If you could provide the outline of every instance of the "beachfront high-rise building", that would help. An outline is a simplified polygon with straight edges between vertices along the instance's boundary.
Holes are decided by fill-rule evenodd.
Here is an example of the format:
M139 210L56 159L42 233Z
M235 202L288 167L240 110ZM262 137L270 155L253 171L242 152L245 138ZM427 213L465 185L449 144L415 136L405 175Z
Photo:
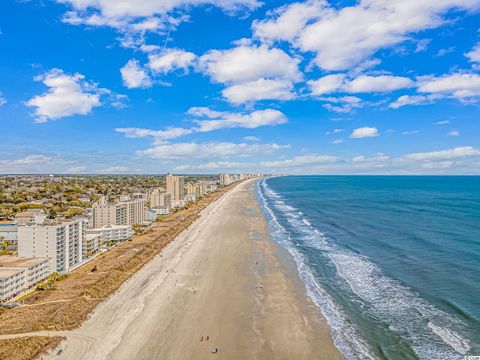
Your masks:
M166 177L166 189L168 193L171 193L174 201L182 201L184 198L184 189L185 185L184 178L183 176L175 176L171 174L167 174Z
M128 201L113 203L108 203L103 199L93 205L92 210L92 222L93 228L97 228L110 225L133 225L142 223L145 219L145 201L142 199Z
M231 184L232 180L230 175L225 173L222 173L219 175L220 179L220 185L222 186L226 186Z
M31 224L18 227L18 255L21 257L46 257L50 259L50 272L68 273L72 267L79 263L83 260L83 254L82 247L86 231L83 220L74 220L65 222L46 222L43 224Z
M150 204L150 208L153 209L162 208L166 208L171 209L172 205L172 194L168 192L163 192L158 188L153 190L150 194L149 198Z

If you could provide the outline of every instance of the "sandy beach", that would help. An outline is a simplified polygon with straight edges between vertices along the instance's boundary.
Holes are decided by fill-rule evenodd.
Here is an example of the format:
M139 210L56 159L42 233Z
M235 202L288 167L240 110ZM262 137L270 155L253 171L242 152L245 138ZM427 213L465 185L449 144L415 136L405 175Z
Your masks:
M288 270L290 261L269 238L266 221L262 215L255 194L256 181L247 181L237 186L205 209L200 218L174 240L157 256L131 278L110 298L101 304L81 327L73 331L51 332L57 336L65 336L66 340L54 351L41 358L48 359L300 359L342 359L331 339L328 326L308 298L296 274ZM213 349L219 349L215 355Z

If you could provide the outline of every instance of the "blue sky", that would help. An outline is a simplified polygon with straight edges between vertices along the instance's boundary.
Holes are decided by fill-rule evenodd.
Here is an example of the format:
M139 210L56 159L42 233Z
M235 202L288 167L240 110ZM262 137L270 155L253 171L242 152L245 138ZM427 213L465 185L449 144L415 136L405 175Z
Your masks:
M263 1L256 0L95 0L22 1L7 0L0 3L0 154L0 173L162 173L170 171L182 173L252 172L310 174L480 174L480 134L479 111L480 89L480 0Z

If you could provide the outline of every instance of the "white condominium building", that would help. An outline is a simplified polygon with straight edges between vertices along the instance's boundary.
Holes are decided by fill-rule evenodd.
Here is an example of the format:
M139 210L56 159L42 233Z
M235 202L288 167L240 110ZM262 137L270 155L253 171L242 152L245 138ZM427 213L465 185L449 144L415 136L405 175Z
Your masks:
M86 259L94 255L99 251L102 244L104 242L102 233L88 233L87 229L87 233L85 237L84 237L82 249L82 256L85 260Z
M162 192L157 188L152 191L149 198L150 204L150 209L162 208L166 208L170 209L172 206L172 194L167 192Z
M0 302L5 301L17 295L21 292L35 285L39 282L45 280L51 272L50 270L48 258L25 258L9 256L0 256Z
M50 259L50 272L68 273L70 268L82 261L83 257L82 251L83 239L85 235L84 222L81 220L75 220L62 223L49 222L39 225L26 225L18 227L18 255L22 257L46 257Z
M97 228L109 225L130 225L139 224L143 222L145 218L145 200L140 199L114 203L107 203L103 201L94 204L92 211L93 228Z
M166 178L166 188L167 192L172 194L173 196L173 201L180 201L184 199L184 189L185 185L184 178L183 176L175 176L167 173Z
M222 186L226 186L231 184L232 182L230 174L222 173L219 175L220 179L220 185Z
M102 227L87 230L87 234L91 235L94 234L99 234L103 237L103 241L124 241L130 239L132 236L132 227L129 225L110 225Z
M21 269L0 269L0 303L10 299L25 289L25 270Z
M194 183L196 184L187 183L185 187L186 195L192 195L203 196L205 193L205 187L203 183Z

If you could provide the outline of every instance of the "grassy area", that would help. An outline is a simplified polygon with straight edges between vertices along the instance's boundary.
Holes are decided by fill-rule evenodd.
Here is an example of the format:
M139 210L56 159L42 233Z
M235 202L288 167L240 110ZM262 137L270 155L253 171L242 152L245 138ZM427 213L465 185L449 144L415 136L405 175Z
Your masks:
M23 338L11 340L0 340L0 359L5 360L26 360L33 359L45 352L58 346L62 339L61 337L30 337L26 338Z
M60 281L56 282L54 286L41 291L34 291L25 298L25 304L46 303L39 306L25 307L19 307L12 309L0 309L0 334L22 333L43 330L68 330L78 327L98 304L117 290L132 274L138 270L156 255L181 232L197 219L200 211L228 190L227 188L207 196L188 209L181 210L164 220L160 221L149 231L117 246L112 247L110 251L101 254L87 264ZM18 346L31 347L32 355L38 343L23 343L23 339L18 339L2 344L2 351L14 353Z

